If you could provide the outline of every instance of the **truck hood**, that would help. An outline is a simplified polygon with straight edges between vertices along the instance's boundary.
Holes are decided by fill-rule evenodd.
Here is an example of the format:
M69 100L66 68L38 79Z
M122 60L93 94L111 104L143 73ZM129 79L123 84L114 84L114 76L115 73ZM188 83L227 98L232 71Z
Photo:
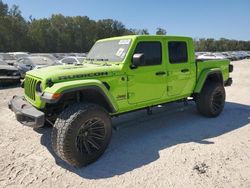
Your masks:
M67 81L74 80L80 80L89 78L94 79L92 78L97 78L116 75L117 73L118 75L121 69L121 65L116 65L114 64L110 65L106 65L87 63L83 63L85 64L77 65L63 65L53 66L37 69L32 70L27 72L26 74L39 79L48 81L49 80L53 82L54 83Z

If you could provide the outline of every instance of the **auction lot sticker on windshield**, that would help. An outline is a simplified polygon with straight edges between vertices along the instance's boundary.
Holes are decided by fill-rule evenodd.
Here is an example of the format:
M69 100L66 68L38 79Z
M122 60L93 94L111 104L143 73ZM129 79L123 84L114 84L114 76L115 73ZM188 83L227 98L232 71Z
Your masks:
M116 56L120 57L124 51L124 48L119 48L117 52L116 51Z
M119 41L119 45L128 45L130 43L130 39L125 39L127 40L121 40Z

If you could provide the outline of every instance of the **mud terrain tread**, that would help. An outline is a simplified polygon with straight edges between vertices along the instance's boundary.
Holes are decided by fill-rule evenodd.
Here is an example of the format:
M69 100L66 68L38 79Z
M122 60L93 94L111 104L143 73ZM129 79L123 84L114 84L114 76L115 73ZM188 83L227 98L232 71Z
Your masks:
M223 109L225 100L225 90L222 84L218 83L215 83L211 82L204 86L204 87L201 92L201 93L198 94L195 100L196 102L198 112L203 115L207 117L216 117L220 114ZM210 104L212 100L212 95L214 91L216 89L221 91L224 97L224 101L222 105L222 109L217 113L213 114L211 110L211 106Z
M100 110L100 109L104 110L104 109L94 104L86 103L77 103L65 109L58 117L54 125L51 138L52 138L52 147L54 151L61 159L74 166L78 167L86 165L81 163L74 158L70 149L71 146L68 144L67 137L72 131L73 127L71 125L72 122L80 115L84 113L88 110Z

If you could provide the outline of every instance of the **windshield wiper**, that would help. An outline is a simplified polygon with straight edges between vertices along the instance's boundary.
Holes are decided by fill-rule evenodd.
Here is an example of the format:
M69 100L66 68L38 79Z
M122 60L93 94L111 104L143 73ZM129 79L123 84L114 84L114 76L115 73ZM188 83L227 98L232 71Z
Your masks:
M93 63L99 65L101 64L96 62L94 63L94 61L104 62L102 65L108 66L106 65L110 66L110 64L108 64L109 59L107 58L98 58L96 59L92 58L94 59L88 58L84 59L88 61L89 59L90 63L94 64Z
M112 65L108 63L109 59L107 58L100 58L95 60L105 62L101 65L107 66L111 66Z

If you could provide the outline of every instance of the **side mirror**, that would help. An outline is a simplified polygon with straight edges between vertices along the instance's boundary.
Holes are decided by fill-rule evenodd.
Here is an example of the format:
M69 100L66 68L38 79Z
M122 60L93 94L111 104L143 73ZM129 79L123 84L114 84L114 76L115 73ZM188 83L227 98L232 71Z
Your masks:
M131 68L134 69L132 68L137 68L137 67L145 64L144 54L142 53L138 53L133 55L132 64Z

